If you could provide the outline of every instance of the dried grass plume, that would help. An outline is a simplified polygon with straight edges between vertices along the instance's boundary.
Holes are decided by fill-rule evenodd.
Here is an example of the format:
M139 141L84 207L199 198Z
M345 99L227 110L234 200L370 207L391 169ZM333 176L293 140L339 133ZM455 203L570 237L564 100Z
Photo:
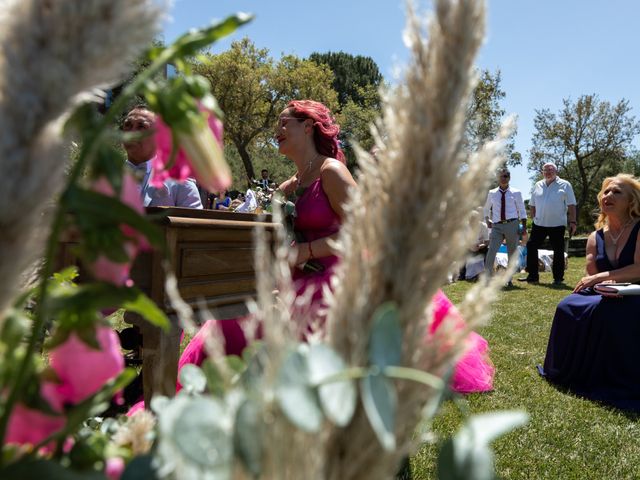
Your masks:
M0 18L0 167L4 173L0 180L0 229L3 233L0 237L0 317L18 287L20 274L31 261L39 256L49 221L45 211L62 188L66 161L61 128L70 108L97 88L113 84L122 78L131 62L152 39L161 19L161 10L153 0L3 0Z

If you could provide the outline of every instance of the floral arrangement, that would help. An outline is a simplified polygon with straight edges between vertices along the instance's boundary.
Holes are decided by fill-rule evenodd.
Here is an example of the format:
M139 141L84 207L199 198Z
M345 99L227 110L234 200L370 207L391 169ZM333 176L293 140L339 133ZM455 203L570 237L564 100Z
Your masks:
M86 93L121 78L126 64L152 36L161 14L152 0L17 0L7 2L0 30L0 122L5 122L1 143L3 167L20 166L19 189L6 177L6 206L1 220L6 230L1 240L3 248L0 331L0 478L173 478L177 479L280 478L390 478L402 460L416 446L415 425L435 415L446 391L446 373L463 348L466 329L442 329L425 343L424 334L433 318L428 302L448 271L451 261L462 256L474 233L463 228L500 157L509 126L467 163L460 148L465 105L472 87L472 61L482 37L483 3L475 0L437 0L428 43L423 40L422 29L411 9L406 37L415 57L404 85L387 94L385 111L375 130L379 151L375 159L360 151L362 174L347 207L349 216L338 243L344 261L335 281L342 285L331 299L325 335L302 344L289 312L296 301L291 286L286 235L279 231L274 255L259 230L256 262L258 297L248 335L262 322L264 336L240 357L224 357L220 338L209 338L210 358L201 369L190 365L181 370L182 391L173 398L154 397L150 409L120 419L100 418L110 400L133 378L134 372L125 369L116 334L109 328L108 315L119 307L138 313L161 329L169 325L164 313L131 282L128 269L138 253L147 248L165 249L160 233L143 213L133 177L124 172L114 144L132 137L115 129L114 121L129 99L141 92L161 118L156 134L159 148L152 182L195 176L209 190L227 189L231 177L221 149L222 115L204 80L192 73L186 59L251 19L239 14L206 28L186 34L168 47L150 49L151 66L129 85L104 117L97 117ZM443 478L489 478L493 472L490 439L526 421L520 412L475 416L442 449L438 469ZM80 239L78 253L96 281L77 285L75 270L53 273L53 261L60 232L72 229ZM483 320L501 277L489 285L473 289L461 307L470 329ZM74 130L79 134L80 153L65 178L60 160L66 132ZM43 252L37 283L18 292L17 279L33 259L32 251ZM176 295L175 278L168 274L167 289L187 329L190 312ZM169 61L182 73L171 79L153 80L154 74ZM46 208L51 222L43 250L41 221ZM436 251L439 237L448 239L447 252ZM38 206L27 197L39 188ZM52 74L51 61L64 65ZM27 89L28 95L7 95Z

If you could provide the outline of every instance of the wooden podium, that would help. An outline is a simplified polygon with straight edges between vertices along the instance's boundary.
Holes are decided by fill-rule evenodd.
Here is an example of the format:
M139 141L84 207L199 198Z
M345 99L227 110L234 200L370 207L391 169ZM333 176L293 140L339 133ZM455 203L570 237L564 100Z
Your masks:
M255 274L253 264L253 229L257 226L265 227L269 236L275 228L269 216L231 212L168 207L150 207L146 211L163 230L170 256L171 266L176 275L179 291L182 297L196 312L205 309L221 320L240 316L246 313L246 300L255 296ZM173 396L176 383L181 331L174 311L165 292L165 274L162 264L163 258L159 252L145 252L138 256L132 267L131 276L135 284L149 296L171 318L171 330L165 333L134 314L125 314L125 321L137 325L142 333L142 365L144 385L144 397L147 405L153 394ZM78 263L71 249L77 242L70 236L61 242L58 259L58 268ZM80 282L87 276L81 268Z

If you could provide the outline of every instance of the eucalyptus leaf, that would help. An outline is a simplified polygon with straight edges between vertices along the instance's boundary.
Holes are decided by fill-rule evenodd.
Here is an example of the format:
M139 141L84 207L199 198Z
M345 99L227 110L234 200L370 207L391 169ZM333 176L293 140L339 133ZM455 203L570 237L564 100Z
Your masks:
M453 396L453 393L450 387L452 377L455 370L454 365L448 369L442 379L443 381L442 386L439 390L435 390L435 394L427 404L423 411L423 419L430 420L436 415L445 401Z
M496 476L494 470L494 455L488 443L504 433L524 424L529 420L525 412L511 411L495 412L470 417L453 438L447 440L440 450L438 461L438 478L442 480L493 480Z
M294 351L287 355L278 373L275 389L276 400L284 413L290 421L303 430L310 432L318 432L321 426L323 417L315 391L311 385L306 357L299 351Z
M240 459L245 468L255 477L259 477L262 470L262 458L264 447L264 426L261 418L259 405L254 400L246 399L237 410L234 428L234 446L236 454Z
M241 374L247 367L247 365L241 357L237 355L228 355L224 358L228 366L234 373Z
M210 393L218 397L224 397L225 389L225 382L221 373L215 364L211 359L206 359L201 366L202 371L206 377L207 387Z
M379 306L373 315L372 326L369 347L369 360L371 364L377 366L382 370L388 366L392 366L399 365L401 361L402 349L402 332L398 320L398 311L396 306L391 301Z
M171 416L173 420L168 431L165 425L163 433L163 441L171 441L180 455L193 465L212 472L219 471L222 476L230 471L233 457L232 441L230 429L231 422L223 405L217 400L207 397L182 397L175 398L171 407L177 410Z
M323 410L328 419L339 426L346 426L350 421L354 413L357 402L357 392L355 383L351 378L322 384L323 381L344 371L348 367L339 355L327 346L322 344L311 345L307 357L310 381L314 385L318 385L318 396Z
M179 373L179 380L185 390L191 393L203 393L207 385L207 379L205 375L198 366L191 364L186 364L181 369Z
M163 410L168 407L171 401L168 397L161 395L157 395L151 398L150 405L151 410L157 415L160 415Z
M370 423L378 439L385 450L390 451L394 451L396 446L395 433L395 423L397 408L397 396L395 387L391 381L382 375L370 375L361 379L360 384L363 405Z
M249 391L260 392L263 387L264 361L264 353L265 347L262 342L254 342L242 351L242 360L244 363L244 371L242 371L240 379L241 384Z

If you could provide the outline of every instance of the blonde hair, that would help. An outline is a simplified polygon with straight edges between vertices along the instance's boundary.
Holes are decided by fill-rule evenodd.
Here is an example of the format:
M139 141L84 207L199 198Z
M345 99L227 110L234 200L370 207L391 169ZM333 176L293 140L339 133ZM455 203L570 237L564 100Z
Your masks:
M612 182L616 181L625 186L630 198L628 214L631 219L640 218L640 180L632 175L622 173L615 176L605 178L602 184L602 186L597 196L600 212L597 220L595 223L596 230L602 228L608 224L607 214L602 211L602 200L605 191Z

